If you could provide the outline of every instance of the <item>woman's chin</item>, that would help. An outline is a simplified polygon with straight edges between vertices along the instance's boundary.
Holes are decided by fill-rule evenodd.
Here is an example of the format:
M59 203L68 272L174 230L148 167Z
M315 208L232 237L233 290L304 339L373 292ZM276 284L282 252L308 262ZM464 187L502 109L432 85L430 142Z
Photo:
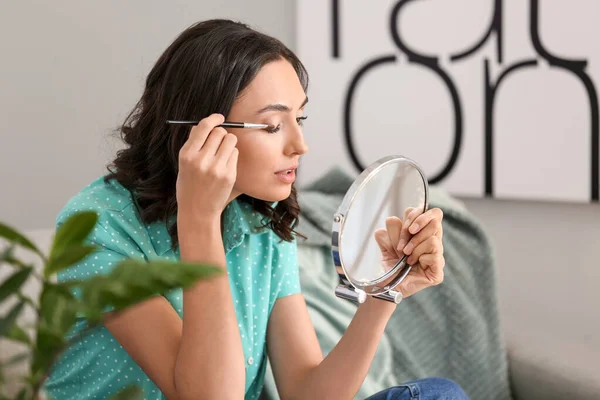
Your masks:
M257 199L269 202L277 202L282 201L286 199L290 196L292 187L293 186L289 185L286 187L270 188L253 188L254 190L246 192L247 195ZM265 189L261 191L260 189Z
M282 201L286 199L290 196L291 192L291 186L288 190L284 191L280 190L276 193L270 193L266 196L265 197L265 201L274 202L278 202Z

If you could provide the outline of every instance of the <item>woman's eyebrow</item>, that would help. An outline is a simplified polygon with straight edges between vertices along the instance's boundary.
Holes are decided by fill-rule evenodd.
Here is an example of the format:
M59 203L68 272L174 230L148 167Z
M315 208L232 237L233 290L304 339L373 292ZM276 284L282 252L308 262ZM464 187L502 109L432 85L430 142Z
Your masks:
M261 114L267 112L273 111L284 112L288 112L292 111L290 107L286 105L279 103L273 103L275 104L270 104L263 108L259 110L256 114ZM300 105L299 109L301 109L306 105L308 101L308 97L307 96L301 105Z

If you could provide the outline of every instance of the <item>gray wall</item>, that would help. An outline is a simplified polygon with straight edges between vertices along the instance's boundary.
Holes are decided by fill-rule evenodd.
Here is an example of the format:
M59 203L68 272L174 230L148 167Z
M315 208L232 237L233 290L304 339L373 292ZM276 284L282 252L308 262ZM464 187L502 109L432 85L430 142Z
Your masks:
M194 21L219 16L242 19L294 46L294 2L276 0L246 1L117 1L87 2L64 0L60 2L23 0L17 2L3 1L0 14L0 119L2 123L0 130L0 219L23 229L52 228L56 213L70 196L99 175L117 147L116 141L110 139L110 130L122 121L139 96L145 75L160 53L182 29ZM529 313L521 313L507 329L517 329L519 318L540 318L540 327L548 329L557 324L571 324L571 338L588 340L599 317L594 304L600 304L594 285L600 281L600 206L479 199L467 199L466 204L486 224L496 243L501 291L506 294L501 300L504 313L519 313L526 298ZM582 315L581 304L591 308L596 315ZM538 293L533 298L526 293Z
M113 140L112 131L125 117L140 96L145 76L160 54L180 31L195 21L215 17L225 17L244 20L292 46L294 41L294 3L289 1L258 0L254 1L132 1L124 2L115 0L86 2L72 0L44 1L23 0L18 2L2 1L0 7L0 168L0 219L23 229L52 227L57 213L68 198L90 181L106 171L105 164L112 158L118 142Z

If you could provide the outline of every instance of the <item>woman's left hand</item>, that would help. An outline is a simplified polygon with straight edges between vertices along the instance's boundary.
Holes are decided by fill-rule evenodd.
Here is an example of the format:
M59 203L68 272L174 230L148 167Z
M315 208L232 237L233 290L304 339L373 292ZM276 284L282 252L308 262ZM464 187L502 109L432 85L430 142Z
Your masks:
M410 296L428 287L440 284L443 280L445 262L442 243L443 231L442 225L443 213L438 207L428 210L423 214L421 210L410 208L406 210L403 220L397 217L388 218L386 222L386 229L377 231L375 237L382 251L384 259L395 253L399 259L404 253L408 256L407 263L413 267L405 279L397 287L405 298Z

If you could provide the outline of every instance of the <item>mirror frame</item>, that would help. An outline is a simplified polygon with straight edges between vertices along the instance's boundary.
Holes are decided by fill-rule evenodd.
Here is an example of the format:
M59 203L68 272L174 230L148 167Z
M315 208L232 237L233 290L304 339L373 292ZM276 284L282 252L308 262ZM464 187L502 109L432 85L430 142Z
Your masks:
M411 270L411 266L406 264L406 256L403 256L393 268L383 276L365 284L357 282L348 276L340 256L342 239L345 217L349 212L356 197L364 188L370 180L376 176L379 171L389 165L401 162L410 164L418 171L424 184L424 192L425 196L423 212L427 211L429 204L429 187L427 179L421 167L414 161L406 157L398 155L394 155L381 158L370 165L357 177L346 193L342 202L333 217L332 236L332 257L341 282L335 289L336 296L352 301L362 303L366 300L367 296L371 296L398 304L402 299L402 293L392 289L402 282ZM396 274L394 281L382 288L375 285L383 281Z

